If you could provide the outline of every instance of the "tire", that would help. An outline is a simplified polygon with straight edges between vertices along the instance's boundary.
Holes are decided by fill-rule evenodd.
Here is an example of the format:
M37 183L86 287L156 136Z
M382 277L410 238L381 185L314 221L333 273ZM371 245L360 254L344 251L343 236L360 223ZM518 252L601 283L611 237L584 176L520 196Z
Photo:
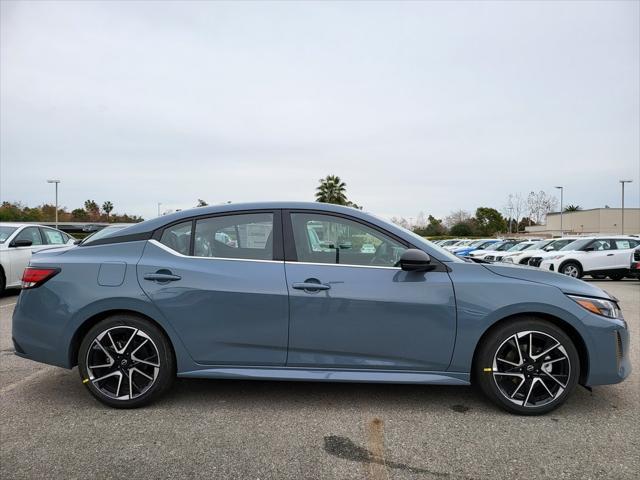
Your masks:
M0 296L3 296L5 292L6 286L6 278L4 272L4 271L0 266Z
M609 275L609 278L614 281L621 281L624 277L625 275L621 273L617 273Z
M581 265L578 263L573 261L569 261L561 265L558 272L571 277L580 279L583 275L583 271Z
M172 347L162 331L150 321L131 315L121 314L106 318L92 327L82 340L78 355L78 367L81 378L89 392L102 403L115 408L135 408L147 405L158 398L169 389L175 377L176 368Z
M580 374L580 363L578 353L571 339L558 327L552 323L535 317L524 317L517 320L504 323L488 334L480 344L474 361L473 378L485 395L494 403L509 412L522 415L540 415L545 414L559 407L569 396L577 384ZM532 337L535 352L533 360L529 355L529 343ZM518 342L521 358L517 355L516 338Z

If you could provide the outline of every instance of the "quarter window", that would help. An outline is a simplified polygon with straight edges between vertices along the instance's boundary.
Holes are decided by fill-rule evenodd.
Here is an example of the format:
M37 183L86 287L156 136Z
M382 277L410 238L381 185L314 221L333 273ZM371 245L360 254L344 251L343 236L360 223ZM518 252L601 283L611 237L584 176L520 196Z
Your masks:
M194 255L200 257L230 258L256 260L273 260L273 213L253 213L251 214L239 214L213 217L197 220L194 243Z
M16 237L15 240L29 240L32 242L31 246L41 245L43 244L41 235L39 229L36 227L27 227L20 232Z
M297 259L302 262L357 265L362 266L395 266L406 247L388 236L374 229L357 222L331 215L299 213L292 213L291 218L295 244Z
M64 234L56 230L50 229L44 228L46 229L42 229L44 236L46 244L53 245L58 245L65 244L67 241Z
M161 235L160 242L175 251L184 255L189 255L190 245L190 241L192 226L192 222L190 219L189 221L180 223L166 228Z

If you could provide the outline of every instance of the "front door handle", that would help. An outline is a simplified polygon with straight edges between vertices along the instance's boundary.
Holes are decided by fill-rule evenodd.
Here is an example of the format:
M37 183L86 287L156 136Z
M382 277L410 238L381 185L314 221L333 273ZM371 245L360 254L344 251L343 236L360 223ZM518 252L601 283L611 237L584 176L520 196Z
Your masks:
M176 281L181 280L181 276L172 274L173 273L166 271L159 271L155 273L148 273L144 275L144 279L147 280L159 282L165 282Z
M329 290L332 286L308 280L304 282L297 282L292 284L292 288L309 292L314 292L324 290Z
M612 256L615 254L611 253L609 254L605 255L607 256Z

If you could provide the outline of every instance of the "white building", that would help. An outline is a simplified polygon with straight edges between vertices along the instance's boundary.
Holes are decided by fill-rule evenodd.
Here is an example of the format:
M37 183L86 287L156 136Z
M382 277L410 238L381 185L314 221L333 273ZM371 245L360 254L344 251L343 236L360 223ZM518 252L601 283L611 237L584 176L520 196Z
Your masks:
M565 234L622 234L622 208L597 208L595 209L581 210L573 212L563 212L562 217L562 229ZM526 227L527 233L555 236L561 235L560 212L556 212L547 214L546 225ZM640 208L624 208L624 234L640 234Z

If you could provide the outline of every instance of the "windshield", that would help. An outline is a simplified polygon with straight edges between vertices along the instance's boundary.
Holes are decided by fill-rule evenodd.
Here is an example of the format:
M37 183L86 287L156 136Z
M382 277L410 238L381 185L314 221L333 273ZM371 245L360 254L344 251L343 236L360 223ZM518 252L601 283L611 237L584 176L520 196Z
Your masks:
M0 226L0 243L4 243L11 235L11 234L17 230L17 227Z
M107 237L113 233L123 229L131 225L132 224L121 224L117 225L114 225L106 227L86 237L81 243L82 245L86 245L91 243L97 240Z
M500 251L504 251L508 250L517 244L513 241L506 241L502 243L494 250Z
M527 249L534 245L533 244L527 243L520 243L513 246L506 251L513 252L522 251Z
M529 249L533 250L537 250L542 249L554 241L552 240L542 240L536 242L531 245Z
M429 247L437 251L437 252L448 260L454 262L461 263L465 262L464 260L443 248L441 247L444 245L438 245L415 233L399 225L394 225L398 228L409 235L417 240L418 244L423 243L428 243Z
M561 251L565 251L580 250L592 241L592 239L579 239L581 240L576 240L568 244L559 250Z

